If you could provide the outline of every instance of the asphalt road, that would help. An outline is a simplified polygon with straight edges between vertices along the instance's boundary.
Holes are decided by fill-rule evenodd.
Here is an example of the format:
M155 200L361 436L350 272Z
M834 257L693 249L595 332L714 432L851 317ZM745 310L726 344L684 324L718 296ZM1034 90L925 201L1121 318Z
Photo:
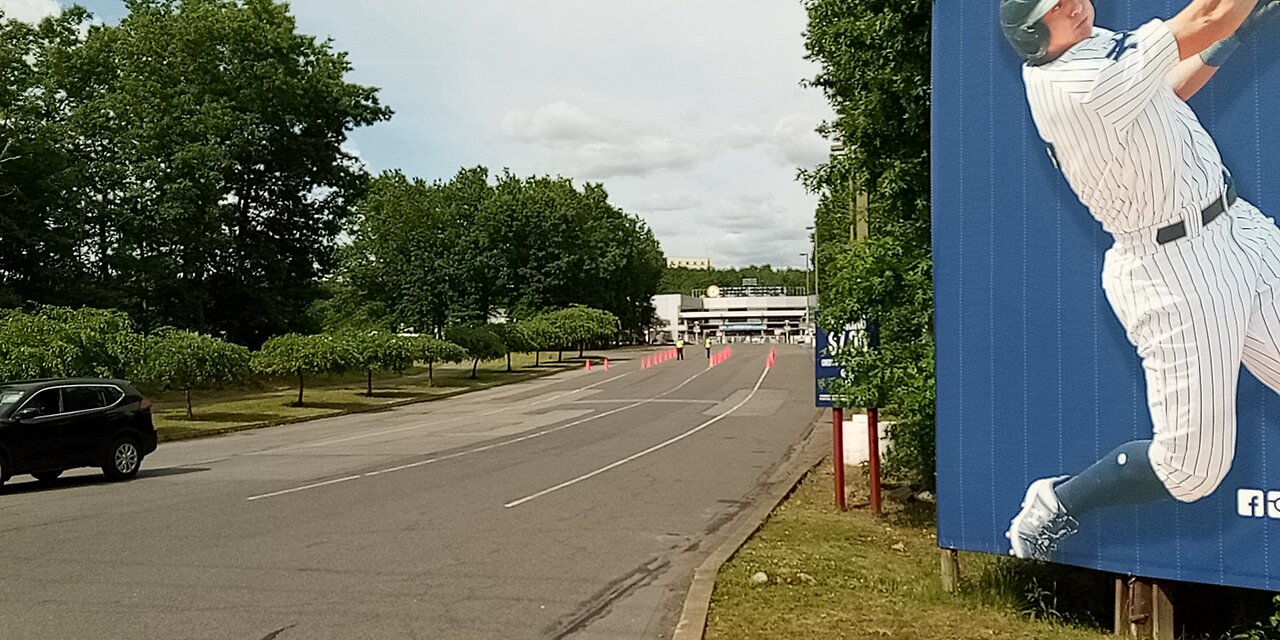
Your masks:
M4 638L302 639L377 639L669 638L694 569L714 549L726 525L775 479L777 468L814 424L811 351L779 345L776 366L766 369L769 346L735 345L732 359L709 369L702 350L686 348L686 358L642 370L636 353L606 370L578 371L439 401L210 439L162 444L131 483L107 484L95 470L78 470L47 486L21 475L0 492L0 631Z

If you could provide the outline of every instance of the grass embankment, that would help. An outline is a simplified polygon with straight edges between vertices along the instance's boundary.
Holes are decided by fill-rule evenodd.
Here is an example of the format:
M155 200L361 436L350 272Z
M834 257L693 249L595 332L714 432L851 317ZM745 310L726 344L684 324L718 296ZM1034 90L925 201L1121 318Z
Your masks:
M513 372L507 373L505 359L479 363L476 380L470 379L472 363L435 365L432 385L426 367L415 367L398 374L375 374L373 396L366 396L366 376L361 371L340 375L318 375L305 377L304 406L292 406L297 399L296 379L285 379L260 383L256 386L193 392L193 419L186 418L186 400L182 390L147 394L154 403L153 418L162 442L370 410L451 395L470 389L520 381L566 369L584 366L576 358L557 363L552 353L549 361L544 353L541 366L535 367L533 355L518 354L512 357Z
M853 473L849 505L863 505L840 514L833 506L833 478L828 462L812 470L739 552L723 566L717 578L705 637L710 640L904 638L921 640L989 639L1069 640L1109 637L1100 630L1099 618L1110 615L1111 584L1104 574L1013 560L985 554L961 554L962 586L958 595L942 591L933 504L916 502L905 504L885 500L885 517L876 519L867 507L866 474ZM1065 622L1060 611L1090 611L1076 614L1085 624ZM751 577L761 571L768 575L767 583L753 584ZM1078 600L1060 604L1059 597Z

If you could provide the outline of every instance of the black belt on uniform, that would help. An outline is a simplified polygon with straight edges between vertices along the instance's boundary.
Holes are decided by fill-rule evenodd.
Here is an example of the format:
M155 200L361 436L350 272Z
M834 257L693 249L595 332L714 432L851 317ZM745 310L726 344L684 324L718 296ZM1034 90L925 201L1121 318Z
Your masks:
M1234 181L1229 174L1224 174L1225 187L1223 195L1204 208L1201 214L1201 226L1207 225L1228 209L1238 199ZM1181 221L1158 229L1156 235L1156 243L1161 244L1168 243L1186 236L1185 222Z

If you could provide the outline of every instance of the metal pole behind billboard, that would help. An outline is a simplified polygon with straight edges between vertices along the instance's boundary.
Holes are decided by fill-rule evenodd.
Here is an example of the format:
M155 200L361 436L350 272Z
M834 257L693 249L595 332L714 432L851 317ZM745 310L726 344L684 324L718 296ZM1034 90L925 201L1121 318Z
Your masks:
M867 411L869 475L872 511L877 516L882 516L881 499L880 450L878 434L878 407L869 407ZM878 348L879 340L878 323L869 320L866 324L868 336L868 347L873 350Z
M835 503L838 511L846 511L846 503L844 471L843 442L843 408L833 407L832 411L833 447L833 463L835 479Z
M869 475L870 485L870 501L872 510L875 516L882 516L881 499L880 462L878 435L878 410L870 407L867 411Z

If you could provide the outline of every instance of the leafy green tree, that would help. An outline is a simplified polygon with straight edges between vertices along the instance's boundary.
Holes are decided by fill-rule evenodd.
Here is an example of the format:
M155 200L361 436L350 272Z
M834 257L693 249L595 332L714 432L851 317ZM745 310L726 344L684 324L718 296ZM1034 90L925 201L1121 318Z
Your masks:
M345 288L336 298L347 313L367 308L385 312L385 324L422 333L434 333L454 322L487 321L496 306L498 268L493 266L493 251L483 232L484 202L488 196L487 174L482 170L465 170L449 182L430 185L397 172L386 173L374 179L367 195L359 204L352 243L342 251L339 278Z
M420 335L412 337L412 343L415 360L428 363L429 383L434 385L434 364L438 362L460 363L468 359L468 353L464 348L451 342L427 335Z
M617 333L619 326L618 318L607 311L585 307L576 306L551 312L544 316L546 322L553 328L554 344L562 350L566 348L577 348L581 358L587 344L604 340L612 337Z
M87 276L83 263L92 256L78 250L77 241L82 235L83 213L66 204L63 194L76 187L87 165L70 150L67 122L70 112L67 87L60 81L54 61L79 46L78 26L87 18L87 11L75 6L56 18L48 18L36 27L14 20L0 20L0 233L5 245L0 252L0 307L15 307L31 302L50 304L88 304L100 301L93 288L85 287Z
M827 135L841 141L845 151L802 177L807 186L821 197L815 217L823 325L832 330L869 318L879 324L879 348L870 351L844 350L838 360L847 374L832 390L847 397L849 405L882 407L895 418L891 434L894 446L887 459L887 470L905 479L932 486L934 482L934 367L929 188L930 30L931 4L923 0L804 0L809 17L805 47L821 68L810 84L824 91L838 117L823 128ZM850 240L858 212L857 193L868 194L869 236Z
M240 382L247 378L252 356L247 348L214 337L181 330L166 330L143 339L138 352L138 358L132 367L132 377L159 390L180 389L185 393L187 419L193 419L192 390L208 388Z
M507 367L508 372L512 372L512 353L526 353L536 351L540 345L537 341L536 327L527 322L512 321L505 323L489 325L490 330L497 334L504 344L506 349Z
M74 309L59 307L40 307L33 313L16 310L0 310L0 378L11 379L38 377L90 376L124 376L129 364L127 359L137 338L131 320L124 313L97 309Z
M386 119L391 113L379 104L374 89L346 82L350 62L327 43L299 33L285 3L261 0L127 0L128 15L116 26L90 26L82 42L48 59L55 86L67 106L64 143L69 154L81 160L77 182L64 191L61 206L82 216L81 226L71 236L96 283L145 327L166 325L220 333L253 346L276 332L302 328L306 309L318 295L318 279L331 269L334 250L352 204L368 179L358 161L341 148L350 130Z
M471 379L477 379L478 363L482 360L488 361L500 358L507 353L507 348L498 335L486 326L476 325L455 325L447 329L446 338L451 342L465 349L473 361Z
M742 268L712 269L708 270L677 267L664 269L662 279L657 291L661 293L677 293L688 295L694 292L704 292L710 285L725 286L741 286L745 278L754 278L758 286L783 287L799 291L812 290L811 274L805 270L795 269L776 270L770 265L754 265Z
M412 365L416 356L415 346L411 338L400 336L389 332L372 330L373 331L351 331L334 336L345 343L352 353L354 366L366 372L367 376L367 396L373 396L373 372L379 370L403 371Z
M298 398L294 406L304 406L304 375L344 371L355 366L355 355L346 343L328 334L306 335L286 334L268 339L253 357L250 365L254 371L270 375L295 375L298 382Z
M526 341L526 346L535 353L535 367L540 365L541 351L554 347L556 342L555 330L549 318L544 314L539 314L522 320L517 321L521 336L517 339Z
M542 309L583 304L615 312L626 327L639 331L652 319L651 299L661 275L664 259L653 235L641 221L609 204L603 186L590 184L580 190L565 178L519 178L505 173L493 180L483 167L462 170L449 181L431 184L391 172L373 179L368 196L360 202L351 246L342 251L338 279L342 285L333 302L340 315L351 317L382 311L387 326L431 333L453 324L485 324L501 309L510 317L526 317Z

